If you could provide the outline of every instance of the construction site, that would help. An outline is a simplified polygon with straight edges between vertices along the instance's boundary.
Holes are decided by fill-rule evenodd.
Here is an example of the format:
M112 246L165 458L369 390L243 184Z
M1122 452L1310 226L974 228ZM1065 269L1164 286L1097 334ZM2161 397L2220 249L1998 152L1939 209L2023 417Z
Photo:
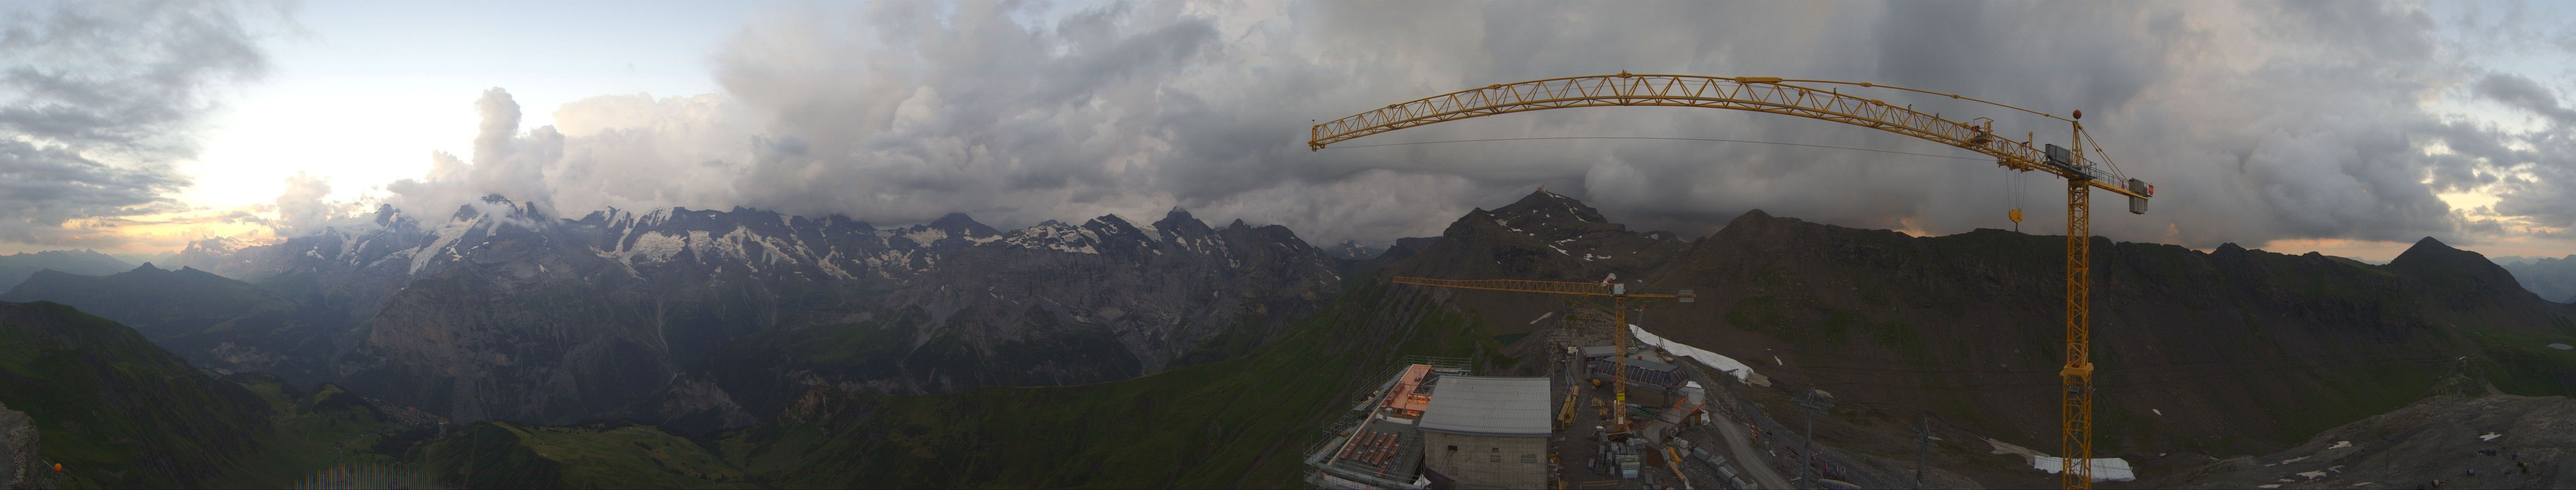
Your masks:
M2576 489L2576 2L1390 2L1386 1L560 2L326 2L309 9L222 2L17 2L1 7L0 199L16 198L0 242L0 488L443 487L447 488L2224 489Z
M1551 356L1544 377L1479 377L1466 359L1411 357L1326 430L1331 437L1305 454L1309 485L1337 489L1619 488L1877 488L1914 486L1914 481L1883 474L1846 472L1850 455L1822 456L1801 437L1734 393L1766 380L1742 365L1698 349L1621 334L1596 310L1569 315L1544 337ZM1804 402L1820 408L1831 405L1830 394L1818 393ZM1967 482L1944 473L1943 487Z
M2061 115L1955 94L1859 81L1618 73L1489 85L1395 104L1312 125L1308 145L1318 151L1352 139L1447 121L1561 108L1681 107L1795 116L1886 132L1976 153L2009 174L2041 173L2065 183L2063 236L2024 236L2018 200L2003 213L2014 227L1942 237L1857 233L1749 212L1709 239L1688 242L1696 260L1669 267L1591 263L1657 249L1651 240L1597 254L1577 243L1582 264L1553 268L1505 264L1520 257L1575 256L1560 245L1619 237L1626 230L1543 188L1510 208L1470 213L1450 234L1530 245L1449 244L1464 259L1414 272L1477 277L1388 277L1390 283L1545 321L1542 351L1517 348L1501 366L1473 366L1464 359L1417 358L1392 368L1305 456L1309 484L1325 488L1935 488L2145 486L2233 488L2552 487L2561 448L2524 452L2558 436L2519 436L2511 427L2559 425L2543 415L2566 401L2549 395L2575 385L2538 345L2576 331L2558 305L2522 292L2487 258L2427 238L2383 267L2315 253L2292 257L2227 244L2206 252L2114 242L2091 235L2094 190L2125 197L2130 214L2146 214L2156 188L2121 171L2074 110ZM1656 329L1701 345L1683 344L1642 328L1645 302L1702 302L1691 289L1645 290L1674 285L1699 288L1719 312L1664 314ZM2326 345L2375 338L2343 361L2308 360L2322 351L2280 347L2289 337ZM2096 346L2096 288L2121 304L2101 312L2128 337ZM1955 268L1916 259L1934 254L2021 254ZM1573 298L1551 312L1523 296ZM2054 126L2064 132L2003 131L2002 124ZM1915 103L1986 116L1948 119ZM2365 305L2360 316L2332 313L2339 305ZM2516 407L2507 416L2464 407ZM1920 328L1951 328L1944 338L1917 333ZM2303 326L2286 336L2265 323ZM2413 300L2437 290L2443 305ZM2100 431L2097 411L2115 428ZM2104 400L2096 388L2123 390Z
M1717 425L1707 413L1710 386L1686 375L1667 351L1628 347L1630 334L1618 331L1607 345L1562 345L1564 366L1546 378L1493 379L1466 377L1460 367L1430 363L1408 366L1358 410L1346 433L1310 456L1317 484L1337 488L1528 488L1531 472L1548 475L1550 486L1659 487L1692 488L1689 467L1705 467L1700 487L1850 486L1807 456L1800 459L1798 482L1752 481L1728 462L1751 456L1743 451L1710 452L1679 435L1687 428ZM1315 150L1360 137L1459 119L1561 108L1648 106L1707 108L1798 116L1896 133L1994 157L1996 166L2016 172L2041 172L2065 179L2066 191L2065 355L2058 401L2062 418L2061 455L2093 454L2093 364L2089 355L2090 197L2095 188L2127 196L2130 213L2145 214L2154 186L2123 174L2080 124L2081 110L2064 117L1957 94L1849 81L1622 73L1558 78L1486 86L1413 100L1313 125L1308 145ZM1396 284L1610 298L1612 325L1627 329L1627 301L1665 299L1692 302L1692 292L1636 293L1613 275L1595 283L1501 278L1395 278ZM2050 120L2067 123L2066 146L2041 142L2036 130L2017 140L1997 132L1995 118L1975 117L1962 122L1878 99L1842 93L1843 87L1956 101L2025 121ZM2056 458L2062 487L2090 488L2096 472L2127 473L2127 468L2081 457ZM1557 440L1549 454L1507 453L1502 447L1528 445L1519 438L1539 438L1544 424ZM1813 413L1831 404L1831 394L1816 390L1798 396L1801 409ZM1585 386L1598 384L1610 392L1608 399L1586 398ZM1726 438L1730 449L1750 447L1750 435ZM1464 436L1484 445L1432 444ZM1451 391L1459 400L1443 404L1441 386L1458 386ZM1767 435L1774 433L1752 424L1747 431ZM2018 225L2022 210L2011 209L2008 216Z

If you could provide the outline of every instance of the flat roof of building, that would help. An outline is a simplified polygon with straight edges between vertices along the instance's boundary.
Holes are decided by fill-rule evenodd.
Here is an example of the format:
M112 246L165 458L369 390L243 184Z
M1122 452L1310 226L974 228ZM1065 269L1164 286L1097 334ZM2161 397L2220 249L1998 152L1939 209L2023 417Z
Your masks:
M1342 477L1356 480L1375 479L1408 484L1417 478L1422 446L1417 427L1406 424L1380 421L1368 425L1364 430L1354 431L1352 440L1342 440L1327 461L1326 469L1343 473Z
M1418 426L1423 430L1458 434L1508 436L1547 436L1552 427L1548 400L1551 386L1548 378L1444 376L1434 385L1433 396Z
M1426 409L1430 394L1426 386L1422 386L1429 380L1433 367L1428 365L1413 364L1400 374L1391 392L1387 393L1382 406L1411 412L1406 416L1413 416Z
M1621 357L1615 359L1620 363L1645 369L1655 371L1661 371L1668 372L1677 370L1679 366L1648 360L1640 359L1633 357Z

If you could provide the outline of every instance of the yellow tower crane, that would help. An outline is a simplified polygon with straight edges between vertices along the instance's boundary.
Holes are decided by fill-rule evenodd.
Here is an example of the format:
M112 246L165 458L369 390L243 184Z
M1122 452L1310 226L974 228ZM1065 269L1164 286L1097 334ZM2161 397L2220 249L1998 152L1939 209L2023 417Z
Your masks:
M1614 335L1614 358L1626 356L1627 324L1625 320L1625 302L1629 299L1674 299L1682 303L1691 303L1696 299L1692 290L1681 290L1674 293L1652 293L1630 292L1625 283L1609 282L1579 282L1499 279L1495 280L1451 280L1400 276L1393 279L1394 283L1451 288L1587 296L1606 296L1612 298L1614 327L1619 332ZM1625 365L1613 360L1615 404L1612 408L1617 414L1613 428L1614 433L1626 433L1629 428L1626 405Z
M2067 200L2066 315L2067 355L2061 373L2061 485L2066 488L2090 488L2092 441L2092 364L2089 360L2089 250L2090 190L2098 188L2129 197L2129 212L2143 214L2155 189L2139 179L2127 178L2084 130L2077 110L2068 118L1960 95L1861 82L1763 77L1725 77L1657 74L1645 75L1626 73L1571 77L1492 85L1404 102L1312 126L1309 147L1317 151L1334 143L1395 130L1460 119L1545 109L1615 106L1662 106L1718 108L1790 115L1843 123L1902 134L1996 157L1996 164L2010 170L2044 172L2065 179ZM1877 100L1839 93L1840 87L1877 88L1946 97L2063 121L2071 126L2070 147L2037 143L2035 133L2019 141L1997 135L1989 118L1961 122Z

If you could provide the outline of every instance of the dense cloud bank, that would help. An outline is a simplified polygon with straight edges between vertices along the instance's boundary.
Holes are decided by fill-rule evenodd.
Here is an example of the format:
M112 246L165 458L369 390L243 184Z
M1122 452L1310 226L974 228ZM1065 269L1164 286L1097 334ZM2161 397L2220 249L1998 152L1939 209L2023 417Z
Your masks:
M562 208L740 205L893 223L925 221L956 210L1005 224L1185 206L1206 215L1282 223L1319 237L1375 241L1434 232L1449 216L1544 185L1600 203L1609 213L1694 234L1750 207L1831 222L1941 233L2002 226L2011 178L2037 232L2054 232L2060 184L1960 160L1772 145L1604 140L1508 141L1305 151L1306 124L1446 91L1535 78L1618 72L1788 76L1863 80L1964 93L2053 112L2082 109L2124 171L2160 184L2155 215L2099 214L2095 230L2116 237L2200 246L2290 238L2502 237L2576 225L2576 194L2548 182L2576 182L2564 155L2572 112L2549 85L2459 62L2420 5L2351 3L1308 3L1137 3L1096 6L892 3L793 7L747 27L716 58L726 96L595 98L556 109L560 127L519 131L505 94L485 95L485 123L471 168L444 163L425 182L463 183L449 191L397 184L391 202L459 203L483 192L532 197ZM1690 109L1626 108L1553 111L1444 123L1351 143L1555 136L1655 136L1741 139L1964 154L1895 135L1797 118ZM2491 101L2547 118L2547 127L2518 132L2433 110L2443 97ZM1996 116L2005 131L2064 137L2058 122L1888 95L1953 117ZM2503 199L2474 217L2435 196L2477 189Z
M1286 224L1315 239L1372 241L1431 233L1469 207L1497 205L1538 185L1582 198L1624 221L1696 235L1749 208L1839 224L1942 233L2006 226L2005 208L2029 209L2028 232L2059 233L2061 183L1974 161L1780 145L1632 140L1552 140L1357 147L1363 144L1523 137L1622 136L1714 138L1973 155L1889 133L1785 116L1674 108L1605 108L1545 111L1446 123L1361 139L1317 153L1304 148L1309 123L1450 91L1546 77L1620 72L1774 76L1868 81L1960 93L2060 114L2079 109L2123 170L2160 186L2154 214L2131 217L2106 197L2094 231L2117 238L2195 245L2316 237L2407 241L2431 234L2459 244L2563 234L2576 223L2576 177L2563 84L2476 65L2457 33L2524 31L2576 40L2575 22L2509 15L2495 21L2438 18L2421 4L2148 2L1446 3L1403 2L1016 4L895 2L786 6L745 26L713 59L724 94L675 97L612 94L552 108L556 126L522 128L522 109L497 88L475 102L484 119L471 156L435 155L430 174L385 186L384 202L436 217L489 192L554 209L751 206L807 215L840 214L877 223L923 222L954 211L1006 226L1111 213L1147 216L1178 204L1210 218ZM1929 97L1871 94L1956 119L1996 117L2002 132L2065 140L2063 124ZM2479 209L2456 209L2438 195L2486 192L2500 199ZM2576 54L2576 46L2539 43L2550 57Z
M184 209L169 196L190 183L172 168L172 161L194 157L198 144L190 137L203 116L217 106L215 93L232 84L262 76L269 66L257 42L261 34L244 17L243 7L235 4L138 2L68 2L0 5L0 241L50 245L67 244L87 234L84 244L104 245L122 219Z

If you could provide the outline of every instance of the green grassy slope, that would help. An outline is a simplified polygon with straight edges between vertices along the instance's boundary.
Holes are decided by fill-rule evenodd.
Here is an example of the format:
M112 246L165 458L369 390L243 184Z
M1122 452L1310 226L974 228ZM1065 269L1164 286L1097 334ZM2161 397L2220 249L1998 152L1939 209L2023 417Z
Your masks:
M459 487L607 488L626 487L1082 487L1105 488L1228 487L1290 487L1300 485L1303 452L1322 439L1325 419L1390 373L1403 355L1470 357L1491 364L1502 346L1492 341L1494 326L1417 291L1386 292L1383 285L1365 285L1245 356L1119 381L1076 386L989 387L942 395L890 396L817 389L796 400L774 422L723 435L712 451L644 425L537 427L498 422L476 423L427 443L404 458L419 463L432 480Z
M277 378L259 372L228 377L258 396L272 408L271 431L264 435L258 448L207 480L213 488L256 488L284 486L327 469L399 463L395 456L414 442L434 434L436 427L406 427L364 400L336 385L322 384L313 393L298 393Z
M87 276L47 271L32 275L23 283L0 296L0 301L50 301L78 307L87 312L131 326L149 338L157 339L174 335L194 333L230 319L267 310L293 310L293 302L251 284L192 269L167 270L147 266L107 276Z
M269 427L270 405L241 386L202 374L122 325L54 303L0 303L0 403L32 416L40 433L39 456L65 466L63 485L74 487L195 487L207 485L207 477L238 461L243 452L255 450Z
M0 295L0 301L50 301L71 306L133 328L148 339L197 365L228 372L269 372L304 387L328 380L334 338L353 323L348 307L326 302L308 274L280 275L256 285L193 269L166 270L148 266L105 276L74 275L48 271L31 276L25 283Z
M599 424L575 427L526 426L504 422L484 422L471 425L426 444L410 455L433 481L458 488L754 488L742 473L697 444L649 427L617 424Z
M289 485L334 468L401 468L443 486L556 488L901 486L912 487L1271 487L1297 485L1303 455L1340 404L1387 375L1401 355L1495 357L1494 326L1415 291L1388 292L1369 284L1245 355L1123 381L1063 387L994 387L936 396L881 396L818 390L800 399L776 422L728 435L709 448L646 426L610 424L562 428L479 422L430 439L423 428L407 429L370 404L331 384L301 394L271 375L247 374L225 379L192 369L123 326L52 303L0 304L0 350L0 399L45 425L43 455L72 469L69 487L269 487Z
M1017 327L1035 334L980 346L965 333L954 331L937 334L916 344L915 337L930 321L930 314L915 306L858 322L771 328L748 336L715 352L704 362L707 372L752 414L772 414L803 393L813 378L837 382L870 383L888 387L886 391L919 393L918 389L947 387L942 385L920 386L919 382L947 383L964 387L983 386L1062 385L1086 380L1134 378L1139 364L1117 340L1117 334L1102 326L1064 322L1042 308L1031 307L1013 314L996 314L1020 323ZM988 319L985 324L998 324L1006 320Z
M0 303L0 403L29 414L39 429L38 455L48 463L62 463L66 469L56 483L71 488L191 487L220 488L270 488L287 486L330 467L393 462L408 441L424 437L435 428L405 428L362 399L329 383L310 393L299 393L275 376L257 373L221 377L191 368L132 329L57 303Z
M1187 367L1123 381L1060 387L993 387L935 396L881 396L818 390L793 403L776 423L730 434L720 442L725 457L768 484L785 487L1284 487L1299 485L1302 452L1321 438L1326 416L1388 372L1400 355L1492 356L1491 325L1413 293L1383 294L1381 285L1367 285L1344 295L1320 314L1245 357Z
M2315 254L2285 255L2227 245L2207 253L2160 244L2120 243L2095 238L2090 301L2098 450L2115 455L2266 453L2300 443L2318 432L2413 403L2466 356L2505 392L2530 396L2576 394L2576 355L2543 347L2549 342L2576 341L2576 309L2540 301L2483 258L2428 239L2385 267ZM1653 276L1653 287L1696 289L1699 304L1650 312L1643 323L1660 335L1757 364L1779 392L1821 386L1849 404L1898 413L1920 411L2008 442L2054 440L2060 428L2056 397L2064 345L2064 238L1989 230L1920 239L1884 230L1853 229L1749 213ZM1912 451L1910 439L1890 436L1881 452ZM1867 432L1904 435L1903 423L1889 422Z

